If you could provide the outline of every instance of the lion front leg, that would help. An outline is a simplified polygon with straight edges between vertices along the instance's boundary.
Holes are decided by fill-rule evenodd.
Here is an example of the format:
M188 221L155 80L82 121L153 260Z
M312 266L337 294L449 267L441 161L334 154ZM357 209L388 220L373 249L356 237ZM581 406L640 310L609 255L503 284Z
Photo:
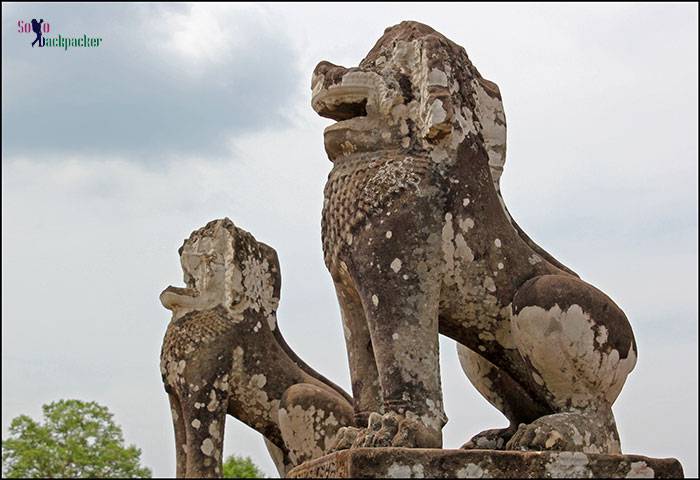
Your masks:
M227 393L213 388L205 390L200 390L187 395L186 400L182 400L183 418L186 430L187 457L185 477L192 478L213 477L218 478L222 477L223 436L227 405Z
M369 330L360 295L354 287L346 272L339 272L335 284L336 291L340 307L351 375L354 415L354 427L361 427L366 426L370 413L382 410L382 399L376 361L373 349Z
M355 441L354 446L376 447L384 446L438 448L443 444L441 430L446 422L442 398L439 361L438 324L439 295L442 276L442 261L440 237L434 233L439 227L431 228L431 224L437 224L440 215L416 205L416 208L402 208L383 220L383 225L375 230L368 229L358 239L358 244L353 253L351 272L362 301L378 372L384 408L384 412L370 415L367 430Z
M168 393L168 396L170 404L175 436L176 462L176 478L182 478L186 476L186 470L187 454L186 456L187 444L186 429L184 421L184 414L179 399L175 393Z
M341 313L350 370L353 398L353 419L352 424L346 424L339 429L330 449L334 451L350 448L356 442L363 432L363 427L367 425L370 414L383 411L383 405L378 372L369 330L360 296L354 286L344 266L335 272L334 277L335 287Z
M362 446L390 446L440 448L442 444L441 430L446 422L442 399L439 364L438 321L438 286L428 281L421 281L416 278L414 282L407 281L404 285L385 288L387 284L374 284L376 290L367 294L366 313L378 370L384 408L384 413L369 419L369 435L362 440Z

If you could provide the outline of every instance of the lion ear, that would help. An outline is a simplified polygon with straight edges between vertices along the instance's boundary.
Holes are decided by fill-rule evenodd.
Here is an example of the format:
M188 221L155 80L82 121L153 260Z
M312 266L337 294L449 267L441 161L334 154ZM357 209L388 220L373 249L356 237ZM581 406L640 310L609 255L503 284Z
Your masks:
M450 48L438 37L434 35L429 35L420 40L420 50L421 78L418 87L420 91L420 114L423 126L422 136L432 143L436 142L452 131L452 124L455 117L455 82L452 76L452 68L448 53Z
M273 284L273 297L279 300L281 292L281 276L279 260L276 250L264 243L258 242L262 259L267 260L269 266Z
M496 189L500 190L499 183L504 167L506 155L507 125L500 90L495 83L481 77L475 85L474 90L476 108L485 149L488 155L492 178Z

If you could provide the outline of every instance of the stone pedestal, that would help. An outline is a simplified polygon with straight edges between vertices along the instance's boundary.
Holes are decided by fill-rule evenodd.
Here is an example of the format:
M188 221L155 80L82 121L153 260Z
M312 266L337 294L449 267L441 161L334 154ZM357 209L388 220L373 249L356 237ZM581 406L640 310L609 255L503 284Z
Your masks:
M658 459L637 455L615 455L587 454L575 452L537 452L477 450L410 449L399 448L363 448L336 452L298 466L289 472L289 478L495 478L683 478L683 470L679 461L671 458Z

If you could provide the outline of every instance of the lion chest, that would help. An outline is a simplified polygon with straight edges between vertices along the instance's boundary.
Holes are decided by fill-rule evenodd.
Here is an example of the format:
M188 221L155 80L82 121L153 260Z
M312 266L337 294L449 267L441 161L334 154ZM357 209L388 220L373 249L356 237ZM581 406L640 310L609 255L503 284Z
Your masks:
M231 321L217 309L203 311L198 311L187 315L180 319L170 323L165 335L161 351L161 373L166 383L172 386L184 382L183 374L187 366L187 362L192 359L196 352L226 335L230 334L232 327Z
M426 176L430 165L430 159L407 155L378 157L369 155L347 158L337 161L329 175L324 192L324 203L322 215L322 239L325 263L330 268L335 263L342 250L352 246L354 235L357 230L366 226L371 218L382 213L391 200L406 192L419 189L419 185Z

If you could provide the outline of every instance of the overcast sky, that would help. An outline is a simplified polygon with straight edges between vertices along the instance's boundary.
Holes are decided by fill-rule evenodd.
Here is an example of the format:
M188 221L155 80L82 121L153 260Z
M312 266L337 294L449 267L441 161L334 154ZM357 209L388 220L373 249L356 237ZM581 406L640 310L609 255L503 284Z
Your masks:
M681 459L688 476L698 475L698 5L602 5L276 4L270 5L2 4L2 437L13 417L23 413L39 417L41 404L62 398L94 400L110 407L128 440L143 449L143 461L158 476L174 475L174 443L168 403L159 374L159 349L170 316L157 297L166 285L183 285L177 250L191 231L225 215L279 252L283 282L279 323L289 343L308 363L349 390L349 376L338 306L321 254L320 221L324 182L331 166L323 151L322 129L332 121L318 117L309 106L311 69L322 59L349 66L358 64L387 26L409 19L427 23L464 47L482 75L500 85L508 123L508 157L501 185L510 212L537 242L615 300L630 318L639 346L639 361L614 407L624 452ZM442 339L441 352L446 409L450 420L445 429L445 447L456 447L482 429L505 426L505 418L480 397L460 370L452 340ZM103 45L92 49L31 48L32 34L17 33L17 21L48 20L53 35L102 37ZM228 417L224 451L251 456L269 475L276 475L259 434Z

